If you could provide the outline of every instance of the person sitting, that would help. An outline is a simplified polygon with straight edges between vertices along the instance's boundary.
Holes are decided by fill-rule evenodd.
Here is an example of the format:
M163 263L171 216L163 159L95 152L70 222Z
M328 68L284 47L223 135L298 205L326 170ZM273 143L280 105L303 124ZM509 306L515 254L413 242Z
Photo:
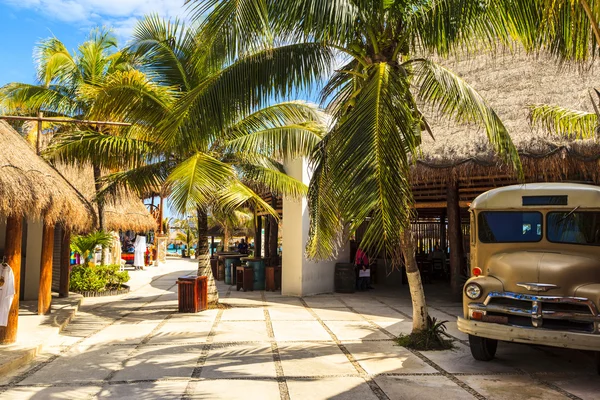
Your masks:
M244 238L242 238L240 243L239 243L237 247L240 254L248 254L248 244L246 243Z

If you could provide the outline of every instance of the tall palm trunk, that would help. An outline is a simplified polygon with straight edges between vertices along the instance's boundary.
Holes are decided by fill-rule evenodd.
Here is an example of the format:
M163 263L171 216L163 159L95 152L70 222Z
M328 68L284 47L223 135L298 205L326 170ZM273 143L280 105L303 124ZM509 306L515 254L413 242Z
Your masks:
M413 310L413 323L412 332L415 333L423 331L427 328L427 319L428 313L423 286L419 270L416 262L415 253L415 243L413 234L410 229L406 229L402 234L402 249L407 275Z
M93 168L94 181L95 189L95 197L98 210L98 230L105 232L104 206L104 200L98 196L101 190L101 186L102 186L100 181L101 177L101 170L100 166L94 163ZM108 249L102 244L101 259L101 264L104 265L106 261Z
M198 261L198 276L208 276L208 303L213 305L218 303L219 299L218 292L212 272L210 262L210 251L208 243L208 218L206 209L201 207L197 207L198 231L198 242L196 254L196 258Z

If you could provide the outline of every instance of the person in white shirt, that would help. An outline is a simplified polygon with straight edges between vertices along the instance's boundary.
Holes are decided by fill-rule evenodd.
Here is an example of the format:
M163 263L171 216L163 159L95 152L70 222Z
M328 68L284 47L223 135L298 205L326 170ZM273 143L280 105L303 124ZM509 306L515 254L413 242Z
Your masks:
M134 244L134 262L133 264L136 270L143 270L145 265L145 253L147 249L146 244L146 236L142 234L137 234Z
M4 263L0 266L0 326L7 326L9 312L15 295L14 275L12 270L8 264Z

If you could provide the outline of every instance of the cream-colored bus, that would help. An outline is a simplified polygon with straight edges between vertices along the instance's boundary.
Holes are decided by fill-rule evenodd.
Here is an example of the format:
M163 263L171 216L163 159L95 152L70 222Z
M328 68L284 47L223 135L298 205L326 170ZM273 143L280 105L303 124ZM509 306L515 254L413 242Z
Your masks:
M517 342L595 351L600 374L600 206L600 187L580 184L562 183L539 183L509 186L488 191L475 199L470 207L471 221L471 277L464 286L463 299L464 317L458 319L458 329L468 334L472 355L477 360L488 361L494 358L498 341Z

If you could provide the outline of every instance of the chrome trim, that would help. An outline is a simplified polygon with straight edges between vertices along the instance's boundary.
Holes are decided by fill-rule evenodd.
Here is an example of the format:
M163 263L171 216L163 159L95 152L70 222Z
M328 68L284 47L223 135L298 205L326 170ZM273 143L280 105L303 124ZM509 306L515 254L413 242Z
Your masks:
M595 304L588 298L576 297L547 296L523 294L511 292L490 292L482 303L470 303L468 307L470 311L477 310L485 313L492 312L525 317L531 317L533 328L542 328L544 318L554 320L566 320L593 323L593 333L600 333L600 314ZM589 309L589 313L562 311L544 310L544 303L570 304L575 305L584 306ZM491 299L503 299L501 298L523 301L527 301L531 302L531 309L502 305L490 304Z
M535 283L517 283L516 285L520 287L522 287L529 291L541 292L545 292L552 289L557 289L560 287L558 286L553 284Z

